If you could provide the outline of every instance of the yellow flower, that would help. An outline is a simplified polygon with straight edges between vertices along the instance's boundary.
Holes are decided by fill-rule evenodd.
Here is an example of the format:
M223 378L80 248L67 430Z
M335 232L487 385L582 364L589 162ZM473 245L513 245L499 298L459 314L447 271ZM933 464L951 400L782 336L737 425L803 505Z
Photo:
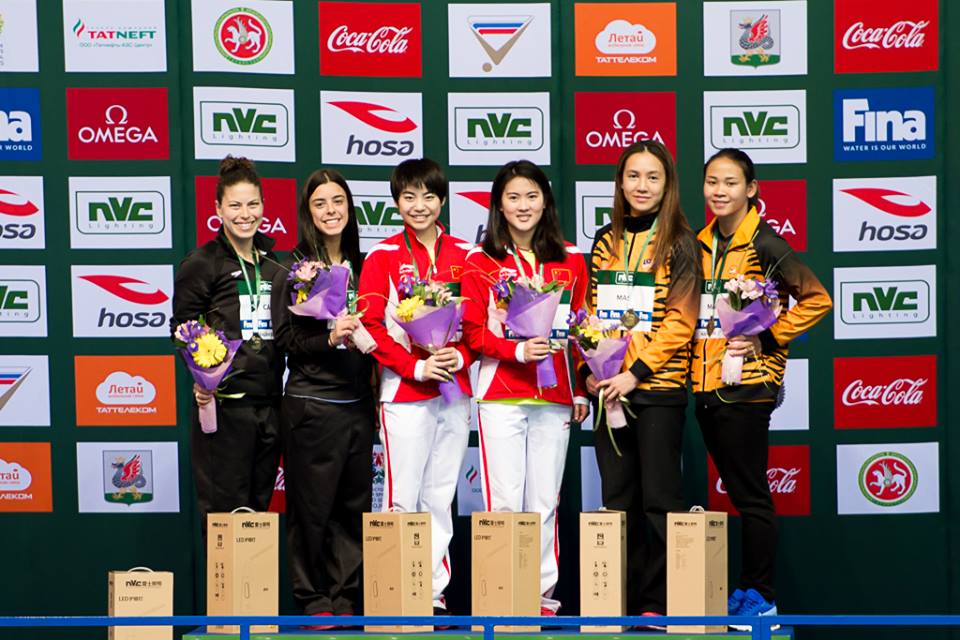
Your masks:
M603 337L603 331L596 327L588 326L582 330L582 335L586 338L593 342L599 342Z
M412 320L417 309L424 305L424 301L418 296L413 296L400 302L397 308L397 314L400 320L404 322L408 322Z
M208 333L201 336L196 340L197 350L191 354L196 364L205 368L211 368L217 366L222 363L226 356L227 352L226 347L216 334L212 333Z
M308 297L308 292L305 288L301 288L303 289L298 290L295 304L300 304L306 301Z

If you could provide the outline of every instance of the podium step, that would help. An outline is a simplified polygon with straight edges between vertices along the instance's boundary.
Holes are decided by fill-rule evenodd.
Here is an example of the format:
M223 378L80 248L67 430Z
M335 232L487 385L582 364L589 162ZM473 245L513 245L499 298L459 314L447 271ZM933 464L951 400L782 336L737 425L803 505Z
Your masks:
M309 631L293 628L281 628L281 633L251 634L251 640L356 640L359 636L371 640L482 640L484 634L461 630L438 631L431 633L396 634L366 633L362 630L348 631ZM631 640L653 638L664 640L725 640L750 638L750 632L736 632L701 634L669 634L659 631L641 631L618 634L597 633L581 634L577 628L567 631L552 630L539 633L496 633L497 637L509 638L511 640L569 640L573 637L580 637L592 640ZM239 634L208 634L202 626L182 636L184 640L239 640ZM772 640L794 640L794 631L792 627L785 627L772 633Z

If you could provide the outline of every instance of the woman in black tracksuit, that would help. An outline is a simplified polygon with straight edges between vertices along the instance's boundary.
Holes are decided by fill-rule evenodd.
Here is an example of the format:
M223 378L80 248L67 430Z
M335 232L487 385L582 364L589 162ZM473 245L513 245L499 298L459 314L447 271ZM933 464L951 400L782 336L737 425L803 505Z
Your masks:
M307 614L322 616L360 613L361 590L360 585L362 513L371 509L371 455L375 425L372 387L372 359L348 345L348 340L360 321L350 316L327 322L290 313L292 285L285 270L274 279L272 306L277 343L288 355L289 374L282 403L281 417L287 508L287 537L295 601ZM353 271L348 296L354 296L360 272L359 230L349 185L337 171L323 168L313 173L304 185L297 214L301 243L284 265L289 268L298 259L305 258L331 264L349 264Z
M234 359L232 376L220 386L223 395L244 394L239 398L217 399L195 384L191 431L191 456L203 535L206 531L206 514L248 507L260 512L267 509L275 484L279 455L279 404L282 385L283 359L275 347L270 310L271 284L279 267L271 249L275 241L257 231L263 217L263 201L259 178L252 161L228 156L220 164L216 206L222 225L216 238L189 253L179 265L174 286L172 332L181 323L203 317L210 326L223 331L228 339L244 339ZM200 429L197 405L217 402L217 432L206 434Z

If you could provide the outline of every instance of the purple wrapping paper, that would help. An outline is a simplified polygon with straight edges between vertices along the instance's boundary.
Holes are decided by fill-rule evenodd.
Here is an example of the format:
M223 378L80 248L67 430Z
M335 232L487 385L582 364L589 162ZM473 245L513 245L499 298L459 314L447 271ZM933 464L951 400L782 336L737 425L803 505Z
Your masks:
M451 304L433 308L419 317L407 322L402 321L394 317L398 324L407 334L413 343L433 353L437 350L446 346L455 336L459 329L463 313L462 304ZM439 389L446 403L450 403L462 397L463 393L457 380L439 382Z
M629 335L617 338L604 338L600 340L597 348L588 350L583 349L579 342L575 341L576 346L583 359L598 382L611 378L620 373L631 338Z
M734 310L730 305L726 297L718 297L716 301L716 308L721 327L726 337L758 335L776 322L777 318L771 305L765 304L762 298L752 302L746 307L739 311Z
M536 292L520 284L516 284L506 311L506 324L511 331L523 338L550 337L555 316L561 300L562 290L557 290L547 293ZM548 388L555 387L558 383L552 354L545 359L537 362L536 367L538 388Z
M213 368L203 368L196 364L186 348L178 348L195 382L206 391L214 393L222 380L231 371L234 358L243 341L241 338L236 340L226 340L227 355L221 364ZM217 431L216 405L215 401L199 407L201 428L204 433L213 433Z
M301 303L288 306L289 310L296 315L310 317L320 320L328 320L336 318L346 307L347 291L351 271L343 265L332 265L329 270L320 270L308 295L308 299ZM292 301L296 300L297 292L291 291Z

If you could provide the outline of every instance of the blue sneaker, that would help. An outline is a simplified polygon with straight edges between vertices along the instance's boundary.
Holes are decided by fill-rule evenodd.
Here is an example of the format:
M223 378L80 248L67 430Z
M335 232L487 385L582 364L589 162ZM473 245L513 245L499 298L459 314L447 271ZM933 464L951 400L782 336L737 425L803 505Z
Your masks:
M735 615L739 617L766 616L777 616L778 612L776 604L765 600L765 598L754 589L748 589L745 593L741 604ZM741 631L752 631L752 625L746 624L730 624L733 629ZM774 625L770 628L773 630L779 629L780 625Z
M743 603L745 596L745 592L741 589L737 588L734 592L732 592L728 599L728 615L737 615Z

